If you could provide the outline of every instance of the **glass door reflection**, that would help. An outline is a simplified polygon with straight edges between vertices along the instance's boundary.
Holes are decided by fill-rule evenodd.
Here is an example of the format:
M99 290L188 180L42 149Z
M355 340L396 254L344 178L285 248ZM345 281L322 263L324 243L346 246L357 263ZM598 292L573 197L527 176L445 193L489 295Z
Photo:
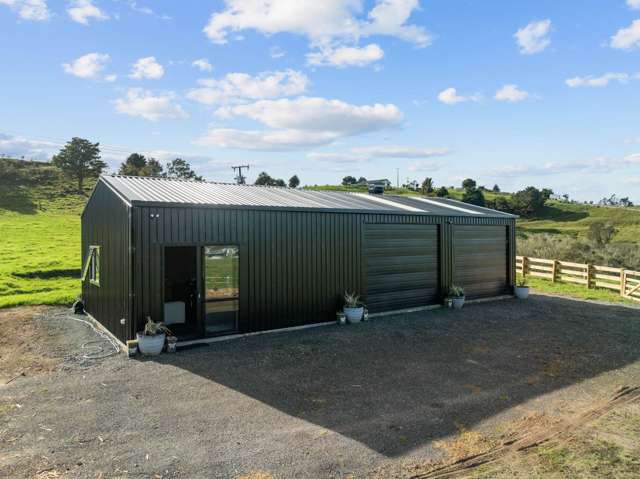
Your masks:
M203 251L204 299L204 336L213 336L238 332L239 290L239 254L237 246L222 245L220 246L204 246Z

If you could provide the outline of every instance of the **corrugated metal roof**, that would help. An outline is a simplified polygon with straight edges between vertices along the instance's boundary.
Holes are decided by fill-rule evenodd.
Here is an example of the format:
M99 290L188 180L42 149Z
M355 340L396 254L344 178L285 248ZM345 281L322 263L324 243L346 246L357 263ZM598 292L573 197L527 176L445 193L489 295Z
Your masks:
M424 214L443 216L465 216L508 217L512 215L447 199L412 197L386 195L382 196L336 191L318 191L277 187L255 186L192 181L172 179L109 175L104 175L100 178L124 199L132 204L178 204L268 208L382 212Z

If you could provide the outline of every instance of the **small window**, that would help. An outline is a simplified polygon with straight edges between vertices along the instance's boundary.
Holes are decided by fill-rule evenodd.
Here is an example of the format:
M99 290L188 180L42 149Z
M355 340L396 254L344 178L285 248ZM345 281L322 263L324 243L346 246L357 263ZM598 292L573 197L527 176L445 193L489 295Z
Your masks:
M87 277L90 283L96 286L100 286L100 246L90 246L89 250L83 271L82 281L86 281Z

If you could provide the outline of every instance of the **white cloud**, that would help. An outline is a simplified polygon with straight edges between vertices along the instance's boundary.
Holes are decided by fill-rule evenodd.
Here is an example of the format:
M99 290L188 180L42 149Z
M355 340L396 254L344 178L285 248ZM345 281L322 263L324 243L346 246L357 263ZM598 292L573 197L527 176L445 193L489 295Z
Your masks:
M567 79L565 82L570 88L583 87L606 87L610 82L615 81L622 83L624 83L628 81L630 77L627 73L607 73L596 78L591 75L583 77L575 77Z
M133 65L133 67L129 77L135 79L160 79L164 74L164 68L156 60L154 56L139 58Z
M626 2L628 7L633 10L640 10L640 0L627 0L627 2Z
M275 59L284 57L286 55L286 51L284 51L281 47L277 46L274 46L270 48L270 56Z
M408 166L408 170L412 172L436 171L442 168L442 163L435 161L416 161Z
M222 11L212 14L204 30L205 34L215 43L226 43L230 33L248 29L256 30L267 35L284 32L294 33L308 37L313 44L327 44L336 39L354 41L361 37L376 35L386 35L400 38L423 47L430 43L430 37L423 27L407 23L412 13L419 7L418 0L378 0L375 6L364 16L364 0L267 0L263 1L247 0L225 0L225 7Z
M419 158L440 157L450 154L450 150L446 148L421 148L401 146L371 146L369 147L363 147L353 148L352 151L356 153L363 154L369 157L376 158Z
M213 67L209 61L205 58L201 58L196 60L192 62L192 66L197 68L201 71L211 72L213 68Z
M25 20L36 21L45 21L52 17L47 5L46 0L0 0L0 5L6 5L18 14L19 17Z
M380 130L396 126L403 120L402 112L393 104L354 105L338 100L330 100L322 98L299 97L295 99L263 100L251 104L222 107L215 112L222 118L245 117L256 121L269 128L264 130L244 130L224 128L212 128L202 137L196 140L196 144L253 150L287 150L329 144L341 138Z
M332 132L315 132L292 130L245 130L221 128L211 128L201 137L195 140L195 144L203 146L246 150L275 151L293 150L313 146L317 146L330 143L336 140L338 136Z
M115 74L110 74L105 76L104 80L108 82L113 82L117 80L117 75Z
M612 48L629 50L640 47L640 19L632 21L632 24L625 28L620 29L616 34L611 37L610 45Z
M132 116L138 116L151 121L157 121L163 119L177 119L189 117L180 104L175 102L177 96L172 92L168 92L155 95L152 92L138 88L130 88L127 92L126 97L118 99L114 101L115 108L118 113L126 114Z
M334 66L340 68L350 66L364 66L377 61L383 58L384 54L383 50L376 44L370 44L363 47L337 47L339 48L325 47L321 48L320 51L307 53L307 64L317 66Z
M382 146L355 147L343 152L312 152L307 154L307 158L322 162L339 163L353 163L369 161L373 159L386 158L413 159L423 159L448 155L451 151L446 148L422 148L403 146L393 146L386 145ZM415 162L416 165L421 162Z
M38 160L48 160L61 146L60 144L48 141L32 140L23 137L7 135L0 133L0 155L11 157L19 158L23 156L26 158Z
M621 158L598 157L587 160L566 162L547 162L542 164L509 166L494 169L489 171L488 175L492 177L512 177L535 176L543 176L567 173L608 173L612 171L634 166L640 165L640 154L634 154Z
M522 54L534 54L542 51L550 45L551 41L548 36L551 28L551 20L547 19L540 21L533 21L526 26L518 30L514 35Z
M95 53L89 53L78 58L69 63L64 63L63 67L66 73L82 78L89 79L95 79L98 75L106 66L110 59L109 54Z
M223 117L238 116L246 117L262 123L268 127L312 131L338 132L340 136L353 135L383 129L399 124L403 117L399 109L393 104L354 105L338 100L330 100L318 97L300 97L295 99L263 100L250 104L224 107L219 110Z
M495 93L495 99L499 101L518 102L522 101L529 97L529 93L525 91L518 89L517 85L513 84L505 85Z
M230 73L219 79L207 79L199 80L201 88L192 89L187 93L187 97L195 101L209 105L230 103L240 100L256 100L298 95L305 91L309 82L308 77L299 71L291 70L264 72L254 76L244 73Z
M437 97L440 102L451 105L459 103L471 101L476 102L480 100L481 96L477 94L465 96L458 95L456 88L450 87L440 92Z
M101 21L109 19L109 16L103 12L100 8L93 4L92 0L74 0L66 11L73 21L85 25L89 25L89 20L93 19Z

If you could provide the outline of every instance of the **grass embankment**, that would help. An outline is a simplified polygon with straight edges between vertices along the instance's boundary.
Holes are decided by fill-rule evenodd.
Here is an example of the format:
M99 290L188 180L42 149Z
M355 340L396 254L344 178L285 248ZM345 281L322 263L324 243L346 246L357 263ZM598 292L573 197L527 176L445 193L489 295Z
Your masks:
M585 237L589 227L593 223L598 221L611 224L618 230L613 239L616 242L629 242L636 243L640 241L640 209L634 208L599 207L591 205L564 203L550 200L536 219L518 219L518 227L525 232L538 233L563 234L578 237Z
M532 292L536 292L571 297L579 299L631 304L640 305L640 303L635 301L624 298L618 293L612 290L601 288L595 288L589 289L582 285L567 283L553 282L549 280L538 278L527 277L527 283L530 287Z
M0 185L0 307L43 304L70 304L80 292L80 214L93 183L87 184L85 195L78 194L74 183L62 177L56 169L45 163L14 161L13 166L18 165L18 169L13 169L8 175L6 167L12 160L3 159L4 167Z

